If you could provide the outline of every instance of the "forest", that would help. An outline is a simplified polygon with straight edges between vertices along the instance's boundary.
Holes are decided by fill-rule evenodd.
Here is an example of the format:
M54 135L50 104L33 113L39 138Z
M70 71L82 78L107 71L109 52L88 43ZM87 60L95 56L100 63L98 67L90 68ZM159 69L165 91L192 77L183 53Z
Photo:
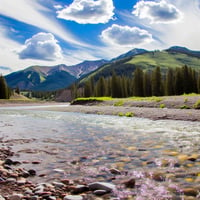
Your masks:
M183 67L175 68L169 68L162 72L160 67L155 67L152 71L144 70L136 68L132 76L124 76L116 75L115 71L112 72L112 76L105 78L102 75L96 82L93 77L86 81L80 88L75 84L71 87L73 97L89 97L94 96L98 97L103 96L110 96L114 98L124 98L132 96L146 97L151 96L166 96L177 95L193 93L200 93L200 73L196 71L192 68L185 65Z

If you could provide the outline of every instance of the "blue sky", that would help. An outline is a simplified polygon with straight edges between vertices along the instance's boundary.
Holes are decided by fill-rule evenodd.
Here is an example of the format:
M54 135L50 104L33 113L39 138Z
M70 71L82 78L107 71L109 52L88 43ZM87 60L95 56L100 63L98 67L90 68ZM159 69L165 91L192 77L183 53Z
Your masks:
M174 45L184 46L194 50L200 50L200 25L199 21L200 17L200 0L100 0L4 0L0 0L0 73L6 74L15 71L20 70L32 65L46 65L50 66L62 63L68 65L76 64L86 60L109 59L113 58L134 48L144 48L149 50L160 49L165 49Z

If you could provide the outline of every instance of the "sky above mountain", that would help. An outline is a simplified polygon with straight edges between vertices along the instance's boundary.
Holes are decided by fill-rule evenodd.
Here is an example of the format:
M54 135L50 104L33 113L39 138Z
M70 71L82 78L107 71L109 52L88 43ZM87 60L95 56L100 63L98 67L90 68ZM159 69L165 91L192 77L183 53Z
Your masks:
M68 65L77 64L84 60L110 59L128 51L134 48L144 48L148 50L159 49L164 49L175 45L184 46L193 50L200 50L199 34L200 32L200 0L116 0L0 0L0 73L6 74L15 71L23 69L31 65L54 65L62 63Z

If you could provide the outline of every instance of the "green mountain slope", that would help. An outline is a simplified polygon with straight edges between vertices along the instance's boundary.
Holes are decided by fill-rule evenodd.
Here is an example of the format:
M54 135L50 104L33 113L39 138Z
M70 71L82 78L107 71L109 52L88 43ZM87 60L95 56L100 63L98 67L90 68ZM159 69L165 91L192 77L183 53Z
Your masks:
M160 67L162 72L164 73L169 67L173 68L180 67L187 65L197 70L200 70L200 58L198 54L192 54L192 55L187 52L186 53L182 51L182 47L180 52L179 53L179 49L176 51L170 51L171 47L169 50L157 51L151 51L138 55L137 55L130 57L124 58L120 60L112 62L101 67L87 76L80 80L80 83L83 83L88 80L93 76L94 80L98 80L101 76L107 77L111 76L113 70L115 71L117 75L119 75L132 76L132 75L134 71L137 67L141 68L144 70L152 71L156 66ZM195 51L190 51L193 52Z

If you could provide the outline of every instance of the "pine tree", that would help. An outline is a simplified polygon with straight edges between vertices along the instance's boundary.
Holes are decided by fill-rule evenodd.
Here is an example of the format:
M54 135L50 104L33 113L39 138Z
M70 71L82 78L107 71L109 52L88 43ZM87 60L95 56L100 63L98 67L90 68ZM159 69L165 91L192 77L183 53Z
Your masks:
M166 79L166 86L165 84L166 90L166 95L171 96L169 95L174 95L175 94L174 89L175 85L174 87L174 72L172 68L169 68L167 72Z
M149 72L145 72L143 76L143 86L144 90L143 88L144 94L145 97L152 96L152 91L151 80L151 76Z
M162 92L161 90L162 88L162 81L161 76L160 67L156 67L153 72L152 75L152 95L155 96L161 96Z
M180 95L184 93L183 82L183 75L181 69L182 68L176 68L175 75L175 93L176 95Z
M100 96L106 96L107 91L105 79L102 75L98 81L97 80L96 89L96 96L102 97Z
M120 96L120 89L117 75L116 74L114 70L112 74L111 89L111 94L113 98L119 98Z
M2 75L0 75L0 99L9 99L9 92L8 89L9 91L6 81Z
M133 92L134 96L144 96L143 87L144 89L143 84L143 72L140 68L136 68L135 73L134 71L133 84Z

